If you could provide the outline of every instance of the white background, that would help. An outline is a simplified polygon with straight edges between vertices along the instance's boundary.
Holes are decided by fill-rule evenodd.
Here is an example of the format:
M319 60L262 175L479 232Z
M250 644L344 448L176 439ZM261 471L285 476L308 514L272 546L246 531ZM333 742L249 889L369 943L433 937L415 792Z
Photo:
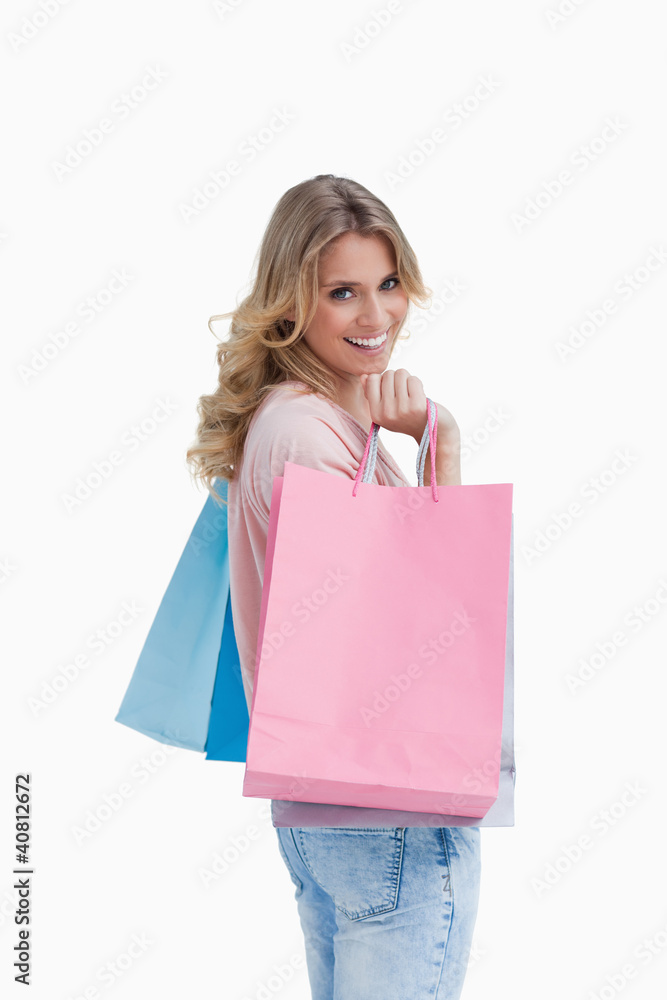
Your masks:
M353 177L383 199L396 215L436 296L428 321L391 360L422 378L426 393L452 410L467 440L462 482L514 482L516 566L516 826L482 831L483 884L465 998L658 998L667 977L667 907L665 903L664 693L667 560L665 529L664 313L667 255L664 33L658 1L401 2L380 29L374 15L388 4L281 2L6 2L2 5L2 206L0 210L3 346L2 614L4 622L0 876L0 977L14 980L14 775L32 774L32 998L308 998L297 906L264 801L241 797L243 764L208 762L190 750L173 752L113 721L151 621L206 495L192 483L183 455L195 435L197 398L215 387L215 339L206 326L210 315L232 309L245 293L259 241L274 205L287 188L322 171ZM279 108L294 118L187 222L182 208L272 117ZM116 448L125 459L88 498L68 510L65 497ZM99 655L87 644L92 632L113 625L125 601L142 610ZM114 129L59 178L57 163L107 116ZM82 300L103 295L115 268L132 278L89 323L76 311ZM199 873L250 831L258 835L207 889ZM384 431L380 438L414 481L415 442ZM79 832L124 783L133 793L92 833ZM111 111L152 70L157 71L130 114ZM90 664L64 684L65 666L87 650ZM134 451L124 444L132 426L153 427ZM79 332L54 351L54 337L76 319ZM162 399L174 410L153 426L149 416ZM134 934L149 942L136 959L126 958ZM437 126L447 138L419 157ZM584 683L567 684L598 653ZM494 82L484 99L473 97L482 77ZM558 353L581 325L577 348ZM436 303L448 282L462 291Z

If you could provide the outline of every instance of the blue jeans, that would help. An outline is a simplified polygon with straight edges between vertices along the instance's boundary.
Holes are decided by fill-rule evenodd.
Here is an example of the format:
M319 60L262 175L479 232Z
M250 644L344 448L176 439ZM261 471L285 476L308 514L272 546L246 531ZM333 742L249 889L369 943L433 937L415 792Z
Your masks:
M280 852L296 888L295 897L304 938L312 1000L457 1000L461 995L478 907L481 867L479 826L459 827L356 828L340 827L276 827Z

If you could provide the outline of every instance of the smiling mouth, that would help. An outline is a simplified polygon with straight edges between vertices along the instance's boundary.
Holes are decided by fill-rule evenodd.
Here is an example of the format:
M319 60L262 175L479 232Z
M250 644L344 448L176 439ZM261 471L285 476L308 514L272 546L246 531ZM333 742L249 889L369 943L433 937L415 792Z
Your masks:
M374 338L342 338L354 346L361 347L369 350L380 347L386 342L388 335L388 329L384 333Z

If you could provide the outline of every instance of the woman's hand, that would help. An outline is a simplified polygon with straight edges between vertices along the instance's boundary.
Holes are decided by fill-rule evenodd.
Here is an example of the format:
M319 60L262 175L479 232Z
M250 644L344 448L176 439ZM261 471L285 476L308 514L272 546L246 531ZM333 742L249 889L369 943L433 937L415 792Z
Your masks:
M410 375L406 369L401 368L395 371L388 370L381 374L361 374L360 381L369 405L371 420L390 431L410 434L419 444L427 423L427 402L422 382L418 377ZM440 450L440 445L451 447L455 445L460 435L458 426L452 414L442 404L436 403L437 411L437 441L436 450Z
M360 381L369 405L372 421L391 431L410 434L420 444L427 422L427 403L421 380L417 376L412 376L404 369L388 370L381 374L361 374ZM436 481L438 485L461 485L460 456L460 430L452 414L441 404L437 403L437 436L435 461L436 471ZM430 445L428 446L424 472L424 485L431 485Z

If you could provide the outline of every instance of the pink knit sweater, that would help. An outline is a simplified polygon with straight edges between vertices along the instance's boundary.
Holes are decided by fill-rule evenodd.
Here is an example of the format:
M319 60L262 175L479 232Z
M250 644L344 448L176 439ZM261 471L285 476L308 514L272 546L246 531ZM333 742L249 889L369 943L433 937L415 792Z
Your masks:
M293 388L308 388L298 381L288 381L267 394L251 420L244 446L243 457L235 478L228 486L228 534L232 612L248 711L251 707L272 486L274 477L283 475L285 461L354 479L362 459L368 433L356 419L342 407L311 391L306 396ZM377 459L373 481L379 485L400 486L412 485L378 440Z

